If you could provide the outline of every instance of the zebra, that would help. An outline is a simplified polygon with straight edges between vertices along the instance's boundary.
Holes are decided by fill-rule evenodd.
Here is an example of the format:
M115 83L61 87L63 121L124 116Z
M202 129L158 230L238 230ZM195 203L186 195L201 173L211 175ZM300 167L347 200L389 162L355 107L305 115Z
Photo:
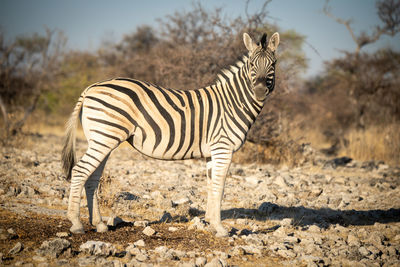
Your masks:
M265 33L257 44L247 33L243 33L243 42L248 51L240 60L218 74L215 84L203 88L191 90L180 90L165 88L143 81L126 78L116 78L93 84L83 91L66 125L66 133L62 154L63 170L71 181L67 215L72 224L71 233L84 233L84 228L79 218L81 193L84 186L87 199L90 223L96 227L97 232L105 232L109 230L102 220L97 197L97 187L109 154L124 141L140 152L155 159L176 160L195 158L205 158L207 171L207 202L205 218L210 224L217 236L226 236L228 232L221 223L221 205L226 177L233 153L241 147L245 141L247 133L261 110L267 97L274 90L275 80L276 51L280 40L279 33L275 32L268 41ZM84 134L88 142L88 148L80 160L76 163L75 146L75 135L78 117L81 122Z

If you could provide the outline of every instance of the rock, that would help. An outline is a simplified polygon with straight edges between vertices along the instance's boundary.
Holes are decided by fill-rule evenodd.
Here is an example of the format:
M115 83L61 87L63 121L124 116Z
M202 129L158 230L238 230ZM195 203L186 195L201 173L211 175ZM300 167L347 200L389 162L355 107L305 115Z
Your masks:
M278 185L281 188L287 188L289 185L285 179L283 178L285 177L279 176L277 177L276 178L274 182L274 184Z
M288 218L286 218L281 221L281 226L286 227L288 227L292 225L292 219Z
M107 222L107 226L115 227L116 226L119 224L125 222L122 219L117 216L112 216L108 218Z
M358 250L361 255L365 257L369 255L370 255L371 252L367 250L364 246L363 246L358 249Z
M81 266L96 266L96 257L94 256L88 256L84 257L78 258L78 265Z
M70 235L70 233L66 232L58 232L57 231L56 236L60 238L65 237L71 236Z
M18 236L13 228L9 228L8 230L7 228L6 239L10 240L19 238L18 237Z
M159 257L163 259L167 259L171 260L174 259L174 256L172 252L165 246L159 246L154 249L154 253L155 251L159 256Z
M148 236L150 236L154 235L156 231L149 226L148 226L141 232L144 234Z
M117 201L121 199L122 200L127 200L131 201L134 200L138 200L139 198L139 197L129 192L122 192L118 195L117 200Z
M352 161L352 158L348 157L339 157L341 158L336 158L326 162L324 166L325 167L333 167L331 168L335 169L340 166L344 166Z
M125 250L131 255L136 255L140 253L141 253L140 249L133 244L130 244Z
M21 242L17 242L12 249L10 249L8 253L12 255L16 254L22 251L24 247L22 243Z
M316 225L311 225L310 227L309 225L308 231L312 233L320 233L321 231L321 229Z
M294 236L287 236L284 238L284 242L291 243L293 244L300 243L300 239Z
M144 247L145 246L145 242L141 239L139 240L135 242L134 241L134 245L138 247Z
M81 244L79 249L80 251L89 255L101 256L105 256L114 255L116 251L116 249L113 244L103 242L101 241L88 241L82 244Z
M141 262L143 262L147 260L148 259L148 255L140 251L140 252L136 254L135 259Z
M245 180L247 186L251 187L255 187L260 183L263 181L258 178L259 177L253 176L249 176L251 177L246 177Z
M135 227L145 227L149 225L149 222L147 221L135 221L134 224Z
M172 222L172 218L173 219L170 213L167 212L163 214L159 221L161 223L167 223Z
M279 250L278 249L277 254L284 258L292 258L296 257L296 253L291 250Z
M194 217L190 222L191 222L191 225L187 228L190 230L196 229L199 230L204 230L206 225L205 221L203 220L198 217Z
M68 249L71 247L71 243L68 240L60 238L54 238L43 242L37 251L37 253L41 256L48 256L53 258L57 258L58 257Z
M204 257L198 257L197 259L196 257L195 264L196 266L201 267L205 266L206 262L207 264L207 259Z
M355 246L359 247L360 246L360 242L358 238L354 235L353 234L349 234L347 238L347 244L350 246Z
M168 231L173 232L175 232L179 230L179 228L175 227L170 227L169 226Z
M367 243L369 243L375 246L376 247L380 247L382 245L384 238L383 234L379 232L376 231L371 233L367 241Z
M190 261L188 262L179 262L177 266L180 267L195 267L197 266L194 262Z
M191 203L190 199L188 197L185 197L175 200L172 201L172 205L174 206L183 205L181 204Z
M245 252L244 255L248 254L251 255L256 255L261 256L262 254L262 250L263 248L261 244L261 246L249 245L245 245L247 246L242 246L242 248Z
M36 255L32 257L32 260L36 262L45 262L47 259L46 258L41 256Z
M227 264L225 260L217 259L219 258L215 258L211 260L211 261L204 265L204 267L226 267L227 265Z

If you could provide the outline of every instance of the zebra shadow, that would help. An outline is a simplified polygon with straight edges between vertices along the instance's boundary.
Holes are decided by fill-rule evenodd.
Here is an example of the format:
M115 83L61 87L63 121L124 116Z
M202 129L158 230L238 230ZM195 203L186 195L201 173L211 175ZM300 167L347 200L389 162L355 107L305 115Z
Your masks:
M265 202L260 205L258 209L234 208L222 211L222 219L230 219L245 218L254 219L259 221L274 220L281 220L287 218L292 218L292 225L302 227L307 227L311 225L317 225L322 228L327 228L331 225L354 226L373 225L376 223L380 223L385 224L393 222L400 222L400 209L395 209L393 208L386 210L377 209L373 210L336 210L328 208L308 208L303 206L289 207L279 205L268 202Z

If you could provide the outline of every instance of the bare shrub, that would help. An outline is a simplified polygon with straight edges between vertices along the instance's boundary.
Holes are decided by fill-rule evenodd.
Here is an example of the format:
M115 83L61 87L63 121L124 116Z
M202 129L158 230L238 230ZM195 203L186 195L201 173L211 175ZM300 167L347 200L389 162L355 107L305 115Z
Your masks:
M0 56L1 60L0 75L0 103L3 119L3 125L1 135L3 143L11 136L15 135L20 132L22 127L30 115L36 108L43 93L51 90L55 85L61 57L61 51L65 43L65 38L62 33L46 29L45 35L40 35L36 33L29 36L23 36L17 37L12 43L7 43L2 32L0 35Z

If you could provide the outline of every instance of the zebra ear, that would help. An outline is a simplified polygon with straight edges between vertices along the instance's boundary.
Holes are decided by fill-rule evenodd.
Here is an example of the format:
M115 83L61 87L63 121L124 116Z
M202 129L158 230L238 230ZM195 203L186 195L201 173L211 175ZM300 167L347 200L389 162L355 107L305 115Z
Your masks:
M254 50L256 47L257 46L252 39L247 33L244 33L243 36L243 40L246 47L250 52Z
M280 37L278 32L275 32L270 39L268 45L268 49L269 49L273 52L275 52L278 46L280 41Z
M261 38L260 42L262 47L265 51L266 48L267 42L267 35L268 34L264 33Z

